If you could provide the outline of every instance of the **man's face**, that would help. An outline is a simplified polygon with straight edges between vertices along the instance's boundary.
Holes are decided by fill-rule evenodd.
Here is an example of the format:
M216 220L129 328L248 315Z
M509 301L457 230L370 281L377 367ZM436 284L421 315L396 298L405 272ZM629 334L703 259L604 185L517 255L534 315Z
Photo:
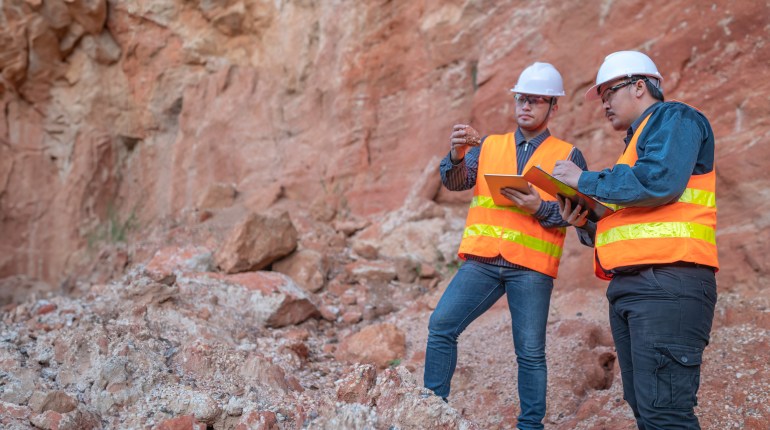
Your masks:
M546 118L549 113L549 109L552 98L538 95L532 95L517 93L515 96L515 112L517 124L522 128L526 130L536 130L542 127L545 123ZM558 106L554 106L550 111L552 112L556 110Z
M631 79L627 78L619 78L601 86L600 90L602 105L605 111L605 115L611 123L614 129L620 131L627 130L631 125L638 115L635 104L636 98L634 95L634 90L640 81L632 83Z

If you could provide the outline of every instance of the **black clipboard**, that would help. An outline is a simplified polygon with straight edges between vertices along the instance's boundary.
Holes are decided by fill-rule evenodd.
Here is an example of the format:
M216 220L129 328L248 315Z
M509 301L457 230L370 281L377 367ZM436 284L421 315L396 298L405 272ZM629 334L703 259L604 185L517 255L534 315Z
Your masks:
M590 196L584 194L555 178L538 166L533 166L525 172L523 176L526 180L544 191L554 197L560 196L571 201L573 209L577 204L588 211L587 219L596 222L605 217L610 215L615 212L612 208Z

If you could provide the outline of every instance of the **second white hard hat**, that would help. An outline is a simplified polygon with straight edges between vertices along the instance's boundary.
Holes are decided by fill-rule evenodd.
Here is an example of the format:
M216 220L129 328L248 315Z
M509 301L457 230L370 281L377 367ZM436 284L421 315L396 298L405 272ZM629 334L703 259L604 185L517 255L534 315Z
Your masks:
M516 84L510 91L516 93L559 97L565 95L562 78L560 74L555 67L548 63L535 62L523 70Z
M585 100L595 100L601 98L597 90L602 85L608 82L621 77L642 76L647 76L653 78L653 84L662 91L660 83L663 79L652 60L646 55L637 51L618 51L607 56L598 71L595 85L590 88L585 95Z

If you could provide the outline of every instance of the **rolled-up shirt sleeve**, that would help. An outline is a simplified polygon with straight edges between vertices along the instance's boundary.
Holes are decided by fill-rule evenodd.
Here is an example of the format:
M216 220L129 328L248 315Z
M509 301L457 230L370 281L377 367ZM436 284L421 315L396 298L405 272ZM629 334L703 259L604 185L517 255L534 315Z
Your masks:
M440 167L440 172L442 183L446 188L452 191L463 191L475 187L478 169L478 163L481 145L469 149L466 153L465 157L456 164L451 161L451 153L446 156L441 162Z

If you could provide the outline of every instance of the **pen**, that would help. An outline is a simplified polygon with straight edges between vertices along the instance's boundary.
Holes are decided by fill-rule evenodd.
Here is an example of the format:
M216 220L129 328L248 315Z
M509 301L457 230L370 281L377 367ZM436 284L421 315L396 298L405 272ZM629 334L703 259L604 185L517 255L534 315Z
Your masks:
M571 157L576 148L577 147L573 146L565 159L566 160L571 161Z

